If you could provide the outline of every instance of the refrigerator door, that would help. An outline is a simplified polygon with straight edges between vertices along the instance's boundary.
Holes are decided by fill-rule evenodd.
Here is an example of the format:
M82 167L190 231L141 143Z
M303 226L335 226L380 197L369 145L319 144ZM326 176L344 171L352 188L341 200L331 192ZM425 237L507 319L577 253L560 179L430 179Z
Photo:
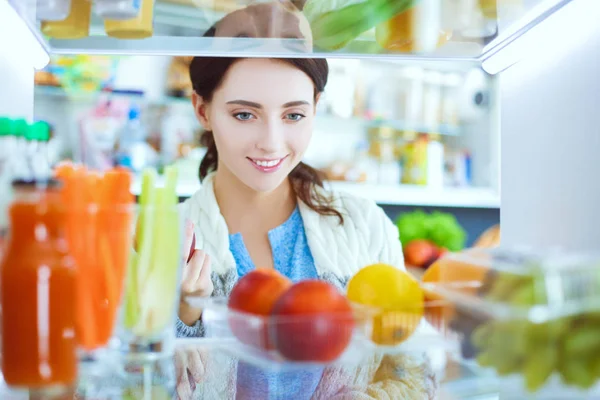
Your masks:
M600 81L597 76L600 69L600 7L596 1L576 0L555 16L557 20L548 27L544 43L538 43L537 49L529 49L534 53L500 75L501 97L501 205L502 243L508 245L556 246L572 250L600 250L598 230L600 226L600 187L598 155L600 151Z

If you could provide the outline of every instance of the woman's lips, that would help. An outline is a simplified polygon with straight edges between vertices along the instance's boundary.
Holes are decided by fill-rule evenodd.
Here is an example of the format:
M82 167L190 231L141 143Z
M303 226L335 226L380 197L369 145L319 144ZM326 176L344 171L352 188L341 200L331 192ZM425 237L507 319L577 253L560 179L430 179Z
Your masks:
M255 159L248 157L248 159L255 168L262 172L269 173L277 171L282 165L284 160L289 156L286 156L282 158L272 159Z

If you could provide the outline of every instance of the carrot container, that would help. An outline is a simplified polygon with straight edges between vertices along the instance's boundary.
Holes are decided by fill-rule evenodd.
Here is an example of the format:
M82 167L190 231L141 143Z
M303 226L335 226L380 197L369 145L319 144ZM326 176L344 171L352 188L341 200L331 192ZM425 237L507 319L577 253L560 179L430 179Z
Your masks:
M76 317L76 328L78 336L78 342L84 361L94 361L103 353L112 336L122 295L125 273L129 259L133 233L134 199L130 192L131 176L129 171L119 168L108 171L102 174L88 170L84 167L64 163L56 169L56 177L64 183L62 195L63 203L69 205L69 212L67 216L67 237L70 249L77 266Z

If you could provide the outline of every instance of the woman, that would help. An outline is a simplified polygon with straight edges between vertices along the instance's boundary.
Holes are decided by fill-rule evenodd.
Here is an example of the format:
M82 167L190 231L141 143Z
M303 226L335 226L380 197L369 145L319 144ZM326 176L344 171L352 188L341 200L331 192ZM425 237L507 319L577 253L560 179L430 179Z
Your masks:
M402 250L396 227L374 202L345 194L326 191L317 172L301 161L311 139L317 103L329 77L326 59L246 59L201 57L194 59L190 66L190 74L194 89L193 104L197 116L205 130L202 141L209 149L200 166L200 178L204 186L184 204L195 234L197 250L183 272L182 295L227 296L239 277L259 266L276 269L294 281L311 278L326 280L343 291L348 281L360 268L379 261L404 269ZM355 371L332 369L325 371L314 394L315 398L333 398L346 395L350 398L379 398L384 394L390 398L419 399L434 398L435 382L426 365L410 357L375 357L372 363ZM182 301L178 312L177 335L184 337L202 336L201 310L193 309Z

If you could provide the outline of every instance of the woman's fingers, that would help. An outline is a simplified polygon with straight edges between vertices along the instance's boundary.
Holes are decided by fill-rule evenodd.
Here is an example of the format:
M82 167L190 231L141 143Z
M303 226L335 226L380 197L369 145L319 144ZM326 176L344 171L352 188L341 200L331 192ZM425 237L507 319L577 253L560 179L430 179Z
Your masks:
M205 260L206 254L201 250L197 250L192 257L189 263L184 266L184 270L182 276L182 290L185 294L189 294L197 290L196 288L198 279L200 276Z
M192 250L192 246L194 243L194 225L190 220L186 220L185 224L184 233L184 238L182 252L183 252L182 256L184 263L184 265L189 262L189 260Z
M211 295L213 287L212 286L211 271L212 269L211 264L211 260L210 255L206 254L203 261L203 265L198 277L197 284L197 290L201 292L205 295Z
M188 376L188 366L186 350L178 350L175 355L175 362L177 381L176 391L179 399L184 400L191 399L193 394L192 390L192 386Z
M189 349L188 354L188 369L195 384L196 383L200 383L203 378L205 370L204 369L204 365L199 352L197 349Z

